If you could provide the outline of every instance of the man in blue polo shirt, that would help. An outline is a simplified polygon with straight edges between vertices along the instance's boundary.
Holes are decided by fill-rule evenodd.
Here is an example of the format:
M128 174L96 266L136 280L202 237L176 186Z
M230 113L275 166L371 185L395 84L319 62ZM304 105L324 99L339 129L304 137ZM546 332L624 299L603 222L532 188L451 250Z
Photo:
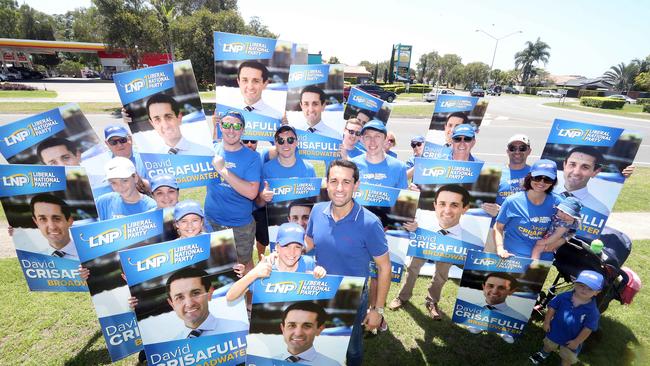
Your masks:
M407 169L404 163L390 156L386 155L384 148L385 141L387 136L387 131L382 122L376 120L372 120L363 127L361 131L363 142L366 148L366 153L351 159L358 167L360 174L360 180L365 183L373 184L396 188L404 189L408 187L407 174Z
M96 205L100 220L104 220L131 215L154 209L157 207L156 202L151 198L141 193L137 189L137 176L135 167L129 159L121 157L115 157L108 162L105 167L106 178L109 182L113 191L100 196L96 201Z
M246 272L252 268L252 254L255 238L255 223L252 214L254 208L253 201L258 194L261 175L261 162L258 154L242 145L241 138L244 132L245 121L243 116L235 111L228 111L222 119L219 126L222 134L222 141L214 146L215 154L213 161L213 165L220 177L208 183L204 207L208 223L212 228L212 232L228 228L233 229L239 262L245 265Z
M327 191L330 201L316 204L311 213L305 237L306 251L313 249L318 262L330 274L369 277L369 261L374 260L378 270L378 284L376 300L370 307L370 311L366 311L368 303L367 291L363 292L361 305L355 319L347 355L347 365L361 365L363 357L362 324L369 330L376 329L382 323L384 307L390 283L391 273L387 242L381 223L377 217L354 201L352 197L359 185L359 170L353 162L342 160L337 160L330 163L327 173Z
M469 124L460 124L453 129L451 136L451 145L452 151L451 160L462 161L480 161L471 156L471 149L476 145L476 132L474 127Z
M363 127L363 123L359 119L355 118L351 118L346 121L343 133L343 139L340 148L342 158L346 159L350 159L363 154L363 152L357 145L360 139L361 131Z

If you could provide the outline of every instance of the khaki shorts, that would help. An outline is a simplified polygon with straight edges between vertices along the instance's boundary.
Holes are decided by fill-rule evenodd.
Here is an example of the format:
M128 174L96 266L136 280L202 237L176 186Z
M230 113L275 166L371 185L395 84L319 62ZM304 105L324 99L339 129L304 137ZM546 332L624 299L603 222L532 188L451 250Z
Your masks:
M254 219L248 224L237 227L229 227L218 224L210 220L210 225L215 232L226 229L232 229L233 231L235 244L239 263L247 263L252 261L252 254L255 241L256 223Z
M544 345L547 350L556 351L559 349L559 355L562 360L574 364L578 362L577 353L566 347L558 344L549 339L550 338L545 337L543 341Z

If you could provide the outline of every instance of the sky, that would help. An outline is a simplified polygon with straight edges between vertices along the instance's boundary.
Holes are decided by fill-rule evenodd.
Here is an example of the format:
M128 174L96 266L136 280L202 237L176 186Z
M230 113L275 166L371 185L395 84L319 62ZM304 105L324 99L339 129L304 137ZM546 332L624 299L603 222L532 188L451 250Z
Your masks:
M383 0L329 0L325 1L303 0L238 0L239 11L246 21L255 16L281 39L308 45L310 53L322 52L325 59L335 55L344 64L355 65L364 59L373 62L389 60L392 45L400 43L413 46L412 68L422 54L435 50L441 55L452 53L460 55L464 64L480 61L490 65L495 48L496 41L477 28L498 38L520 31L499 41L493 67L504 70L514 69L514 54L524 48L526 41L534 42L538 37L550 46L551 57L545 68L552 74L598 77L614 65L650 55L650 22L647 17L650 12L650 0L580 0L539 2L498 0L403 0L399 2ZM61 13L82 6L89 6L91 0L18 0L48 14Z

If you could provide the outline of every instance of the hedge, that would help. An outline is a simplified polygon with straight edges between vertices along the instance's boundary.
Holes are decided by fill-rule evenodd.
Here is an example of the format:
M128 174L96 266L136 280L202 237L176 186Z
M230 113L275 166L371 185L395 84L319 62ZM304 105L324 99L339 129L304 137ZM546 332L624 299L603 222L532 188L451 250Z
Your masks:
M537 92L543 90L555 90L554 88L548 87L532 87L528 86L524 88L524 94L536 95Z
M35 87L23 84L4 82L6 83L0 83L0 90L13 90L30 91L37 90L37 88Z
M650 113L650 104L644 104L643 107L643 112L647 112Z
M406 92L406 84L399 83L397 84L385 84L383 85L379 84L384 90L389 91L395 92L396 94L400 94ZM409 93L423 93L431 91L434 88L430 85L424 84L411 84L409 88Z
M604 97L584 97L580 99L580 104L586 106L604 109L622 109L626 102L623 100L617 100Z
M588 90L581 89L578 93L578 98L587 97L604 97L605 95L605 91L592 90Z
M650 98L636 98L637 104L646 106L649 105L650 105Z

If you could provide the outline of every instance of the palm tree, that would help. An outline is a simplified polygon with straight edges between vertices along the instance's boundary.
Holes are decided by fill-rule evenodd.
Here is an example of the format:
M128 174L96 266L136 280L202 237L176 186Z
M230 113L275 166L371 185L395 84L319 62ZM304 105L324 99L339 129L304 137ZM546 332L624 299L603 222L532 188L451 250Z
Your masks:
M525 47L522 51L516 53L514 57L515 59L515 67L519 69L520 65L522 69L522 83L525 85L532 75L534 63L542 62L545 66L550 57L550 46L538 38L534 43L529 41L526 42Z
M641 73L645 72L650 71L650 56L648 56L644 59L635 59L630 62L635 65L638 69L638 72Z
M622 62L620 64L610 67L610 70L603 74L603 78L607 81L611 82L616 90L623 91L628 91L634 83L635 77L639 74L639 69L637 65L633 62L627 65Z

